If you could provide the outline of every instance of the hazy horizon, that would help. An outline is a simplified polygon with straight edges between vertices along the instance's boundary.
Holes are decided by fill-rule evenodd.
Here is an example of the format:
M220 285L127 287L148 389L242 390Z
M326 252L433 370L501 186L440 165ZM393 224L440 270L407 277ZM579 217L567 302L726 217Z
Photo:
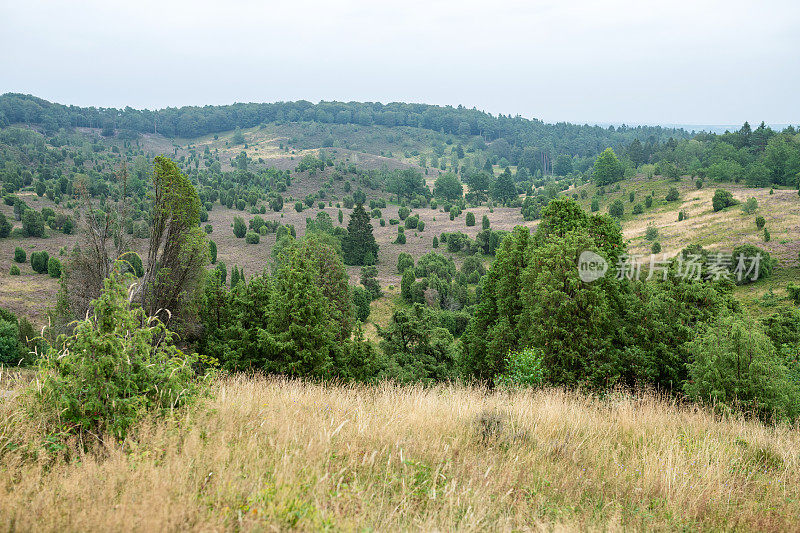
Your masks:
M781 0L754 5L743 2L699 1L647 6L630 0L617 0L600 5L584 0L569 3L500 1L487 5L476 2L412 2L376 5L358 1L324 4L299 0L287 6L235 0L222 8L208 2L139 3L135 5L90 2L77 6L36 2L3 4L0 20L0 44L9 52L0 58L4 79L0 91L31 94L51 101L80 106L154 108L300 100L406 102L472 107L495 114L518 115L551 123L680 125L690 128L735 126L743 123L796 124L800 121L800 103L792 92L800 80L795 51L800 43L800 5Z

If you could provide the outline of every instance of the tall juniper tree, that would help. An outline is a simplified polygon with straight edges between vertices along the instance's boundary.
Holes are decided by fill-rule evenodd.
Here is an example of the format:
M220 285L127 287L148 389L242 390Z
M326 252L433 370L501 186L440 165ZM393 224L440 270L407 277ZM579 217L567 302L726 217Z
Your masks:
M345 263L349 265L363 265L372 264L376 261L379 248L374 238L372 225L369 223L370 217L366 212L362 204L358 203L355 207L351 215L348 225L348 233L343 240L342 249Z

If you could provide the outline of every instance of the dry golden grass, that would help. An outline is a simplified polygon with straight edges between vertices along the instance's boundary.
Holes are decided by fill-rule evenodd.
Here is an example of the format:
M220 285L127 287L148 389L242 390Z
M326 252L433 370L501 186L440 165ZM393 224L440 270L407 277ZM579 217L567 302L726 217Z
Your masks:
M772 428L739 419L719 421L704 411L643 395L614 395L604 400L557 390L507 394L460 387L324 386L274 379L235 377L220 382L207 402L166 421L153 421L139 427L138 438L97 453L75 456L70 463L45 458L24 461L15 453L5 453L0 464L0 530L68 531L283 530L636 530L797 530L800 513L800 435L796 428ZM0 445L23 430L9 422L18 407L0 403Z
M658 240L662 246L662 253L674 255L690 244L700 244L708 249L729 251L739 244L753 244L766 250L785 267L798 265L800 222L800 200L795 189L775 189L771 195L769 188L749 188L741 184L706 181L704 188L697 190L693 180L685 177L680 182L659 178L647 179L642 175L619 182L620 190L607 193L599 198L600 213L607 213L609 205L616 199L621 199L625 207L625 216L622 221L623 235L628 240L630 253L649 255L652 243L644 238L648 226L655 226L659 231ZM715 213L712 208L712 198L717 188L729 190L741 204ZM597 187L592 184L586 184L576 190L586 190L586 197L578 201L588 211ZM631 215L635 203L644 204L645 197L652 194L655 200L653 207L646 209L642 215ZM763 230L756 229L755 218L760 215L764 217L771 236L769 243L763 241ZM753 214L746 214L742 208L745 201L751 197L757 200L758 208ZM679 189L680 199L675 202L665 202L664 198L671 187ZM685 211L688 219L678 222L678 211ZM634 203L629 202L628 195L632 191L635 195Z

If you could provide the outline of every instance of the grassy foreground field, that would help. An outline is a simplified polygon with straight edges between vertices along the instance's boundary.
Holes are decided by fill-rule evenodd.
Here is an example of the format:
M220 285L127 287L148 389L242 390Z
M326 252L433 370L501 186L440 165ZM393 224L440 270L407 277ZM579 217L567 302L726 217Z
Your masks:
M45 456L25 460L16 452L5 452L0 463L0 531L24 531L320 530L754 530L783 531L797 529L800 512L800 433L789 427L772 428L740 419L716 419L705 411L644 395L615 395L602 399L556 390L502 394L463 387L321 386L287 380L237 377L218 382L211 397L189 411L139 427L137 438L95 453L73 456L69 463ZM0 400L0 447L20 436L17 399Z

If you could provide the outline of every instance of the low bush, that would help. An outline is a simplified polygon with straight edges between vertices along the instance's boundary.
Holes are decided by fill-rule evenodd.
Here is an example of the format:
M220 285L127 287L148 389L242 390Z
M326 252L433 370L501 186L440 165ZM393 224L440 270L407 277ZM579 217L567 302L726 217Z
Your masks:
M35 251L30 254L30 260L33 271L37 273L42 274L47 273L47 269L49 258L49 254L45 251Z
M62 266L60 261L55 257L49 257L47 265L47 272L50 277L56 279L61 277L62 270Z
M70 336L61 335L54 345L48 346L40 362L42 372L40 385L31 391L36 401L35 415L50 432L79 435L84 443L92 439L102 440L108 433L120 440L125 437L132 425L148 413L165 413L190 401L201 390L192 368L197 356L187 356L173 345L174 336L158 318L146 316L145 311L129 302L126 278L113 274L105 282L101 296L92 302L92 314L77 324Z
M712 201L713 212L717 212L728 207L735 205L738 203L734 198L731 192L727 191L723 189L717 189L714 194Z
M747 200L743 206L743 211L747 214L752 214L756 211L758 207L758 203L756 199L752 197L747 199Z
M513 350L508 353L505 359L505 371L497 376L495 380L496 385L507 387L530 387L540 385L544 379L544 372L543 355L540 350L531 348L519 350Z

